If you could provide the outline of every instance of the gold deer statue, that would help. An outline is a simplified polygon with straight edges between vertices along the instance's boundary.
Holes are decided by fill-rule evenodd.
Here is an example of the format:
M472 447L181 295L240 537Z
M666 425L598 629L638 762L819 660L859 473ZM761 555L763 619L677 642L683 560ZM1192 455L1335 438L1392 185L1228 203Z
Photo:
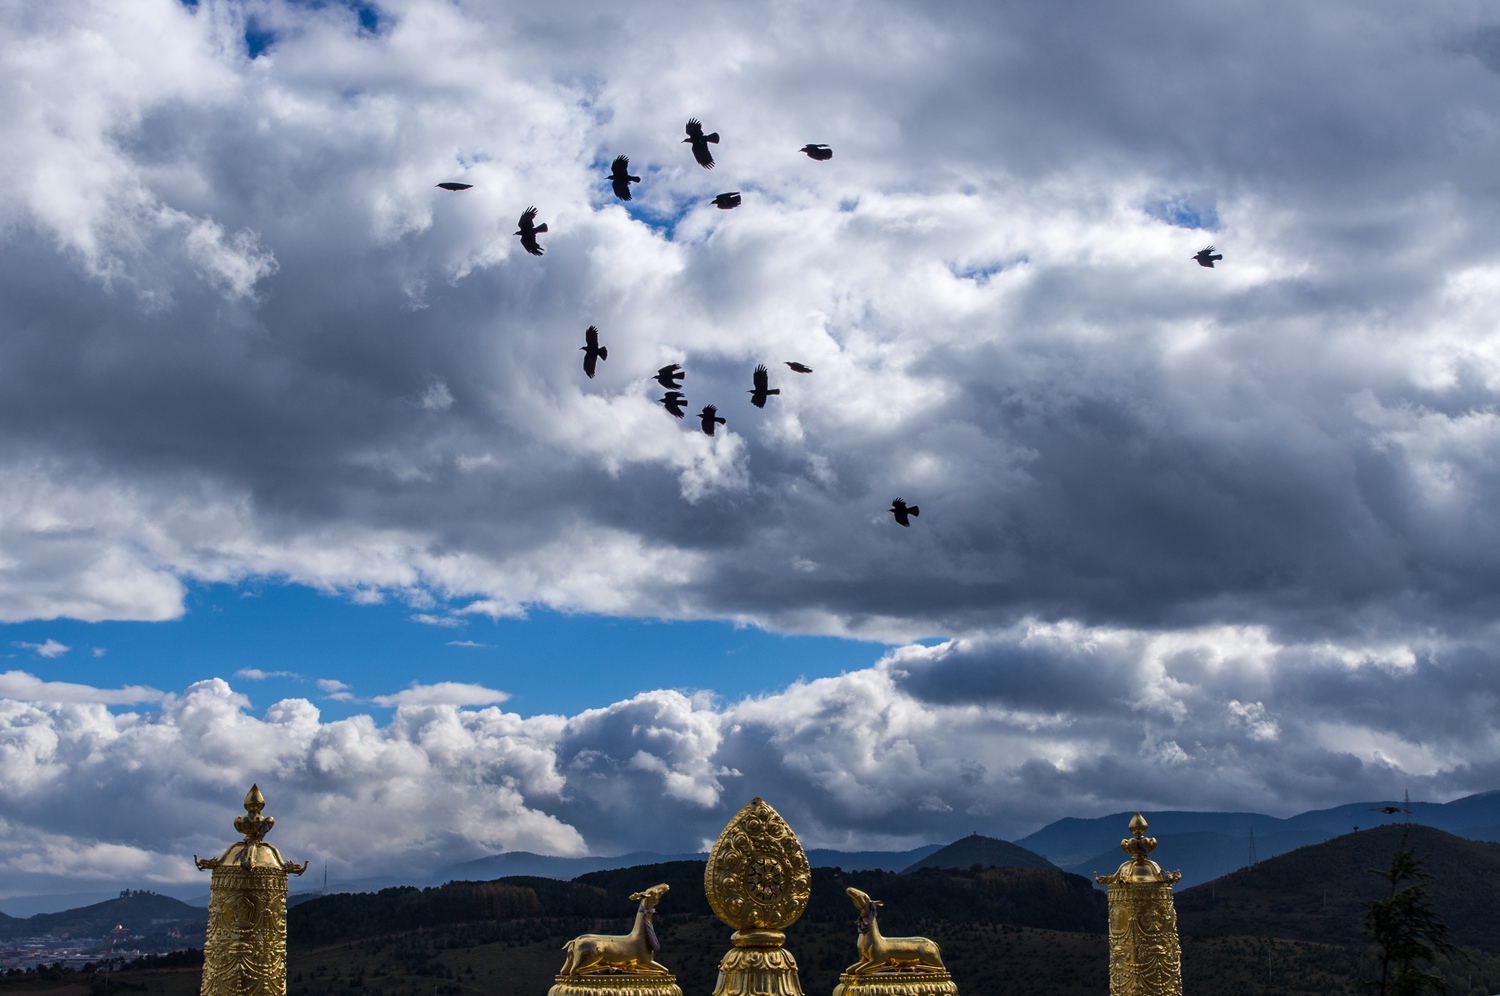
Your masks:
M957 989L943 963L938 943L924 937L885 937L879 929L877 911L882 904L859 889L850 887L845 890L859 912L857 944L860 960L843 971L833 996L859 996L862 992L874 996L957 996Z
M654 911L661 898L669 889L668 884L659 884L641 892L629 896L640 903L631 933L624 935L584 934L566 943L562 949L568 954L558 978L612 972L632 975L670 975L669 971L653 959L660 947L652 922Z

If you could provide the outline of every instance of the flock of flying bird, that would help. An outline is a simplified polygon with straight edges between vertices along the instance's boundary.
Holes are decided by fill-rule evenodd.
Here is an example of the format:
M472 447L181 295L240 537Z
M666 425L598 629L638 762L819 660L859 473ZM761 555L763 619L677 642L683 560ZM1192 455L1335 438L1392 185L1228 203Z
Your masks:
M652 377L667 392L658 400L674 418L682 419L687 415L686 398L679 389L686 374L680 364L673 363L663 367ZM684 144L689 144L695 161L706 170L716 166L710 145L720 144L718 132L705 134L700 120L688 119ZM534 256L543 256L544 250L537 240L537 235L549 231L546 223L536 224L537 208L531 205L521 214L515 234L524 250ZM640 183L642 177L631 175L629 157L620 154L613 161L608 175L614 195L625 202L632 199L631 184ZM608 360L608 348L599 344L600 330L591 324L585 331L583 369L589 379L595 378L598 362ZM754 369L750 403L763 410L768 398L781 393L779 388L770 388L768 367L761 363ZM919 507L897 497L888 510L900 526L909 527L911 517L919 517ZM728 424L711 403L698 414L702 432L713 437L717 426ZM817 162L829 161L834 154L827 144L809 143L798 150ZM717 194L711 202L719 209L728 210L740 206L743 197L738 190ZM1210 244L1192 257L1200 266L1211 268L1224 257ZM435 186L450 191L470 190L473 184L446 181ZM811 374L813 369L797 361L784 361L793 372Z

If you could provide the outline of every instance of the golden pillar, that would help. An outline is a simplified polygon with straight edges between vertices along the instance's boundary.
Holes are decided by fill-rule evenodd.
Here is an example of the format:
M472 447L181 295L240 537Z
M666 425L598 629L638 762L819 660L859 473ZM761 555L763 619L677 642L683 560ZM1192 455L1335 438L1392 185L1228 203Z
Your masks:
M244 799L246 815L235 818L233 827L245 837L229 846L219 858L194 859L199 870L212 870L209 912L200 996L284 996L286 989L286 899L288 874L302 875L308 865L284 861L276 848L262 840L274 825L274 817L260 815L266 800L254 784Z
M1143 836L1149 825L1138 812L1128 824L1133 837L1121 841L1121 848L1132 857L1111 875L1095 876L1095 881L1108 887L1110 969L1110 996L1182 996L1181 955L1171 886L1181 879L1181 871L1165 872L1149 856L1157 847L1156 839Z
M754 798L725 826L711 851L705 871L705 892L716 915L736 932L731 937L733 947L721 960L714 996L802 996L796 961L784 947L785 935L781 932L801 917L810 897L811 871L800 841L778 813L760 798Z

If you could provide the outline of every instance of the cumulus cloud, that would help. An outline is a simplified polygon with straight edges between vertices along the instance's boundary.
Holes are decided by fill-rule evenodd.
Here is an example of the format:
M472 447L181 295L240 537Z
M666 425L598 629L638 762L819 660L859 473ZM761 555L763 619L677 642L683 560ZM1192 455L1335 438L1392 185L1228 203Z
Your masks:
M974 829L1014 838L1056 818L1138 808L1238 808L1284 815L1338 801L1400 797L1444 800L1493 787L1500 775L1500 740L1491 721L1500 698L1494 653L1472 645L1412 646L1413 666L1391 667L1387 647L1358 660L1319 644L1282 644L1258 628L1172 634L1028 622L1001 636L902 647L872 667L732 703L660 689L570 716L521 717L498 707L505 694L471 684L419 685L372 701L395 711L384 725L364 714L329 722L305 699L285 699L254 717L246 699L221 679L200 682L143 713L112 713L124 692L51 684L16 671L0 678L0 798L7 820L6 869L39 886L99 876L174 882L191 876L188 856L224 847L237 801L252 780L267 793L283 851L355 873L394 868L418 879L449 864L506 849L562 854L695 850L753 795L764 795L789 819L809 846L895 847L956 838ZM1441 705L1444 724L1422 718Z
M243 4L155 0L128 18L103 0L4 22L7 174L3 233L0 446L0 618L165 619L183 612L183 581L273 577L367 599L416 592L512 615L528 602L591 612L734 618L784 628L901 639L995 629L1032 617L1116 626L1270 625L1294 638L1484 625L1498 585L1494 322L1500 302L1491 172L1498 128L1490 24L1476 8L1275 5L1276 16L1176 2L1128 14L1101 2L1068 14L1047 3L740 7L685 19L670 1L565 13L411 0L384 7L374 32L345 7L266 2L253 10L270 48L247 52ZM692 398L719 402L730 424L713 440L663 417L644 374L669 360L687 363ZM807 361L813 376L774 375L784 392L765 413L742 404L754 362ZM689 113L725 135L715 174L692 167L677 139ZM526 203L539 203L553 228L544 260L523 256L508 232ZM628 207L608 195L600 164L626 150L647 177ZM612 354L593 383L580 378L574 340L588 323L600 325ZM899 492L925 509L916 529L894 531L880 511ZM704 199L727 182L751 189L739 211L715 212ZM794 152L809 137L832 143L835 159L814 164ZM1212 273L1187 258L1209 239L1227 254ZM474 183L460 195L433 189L435 177ZM1211 97L1182 79L1219 79Z

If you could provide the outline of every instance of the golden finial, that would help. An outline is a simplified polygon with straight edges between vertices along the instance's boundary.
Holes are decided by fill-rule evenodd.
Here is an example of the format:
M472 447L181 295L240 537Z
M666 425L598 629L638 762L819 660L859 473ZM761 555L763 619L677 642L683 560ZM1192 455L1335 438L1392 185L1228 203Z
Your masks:
M265 806L265 799L257 784L253 784L247 793L243 804L248 815L235 818L233 822L234 828L244 835L247 842L258 842L274 827L274 817L260 815Z

